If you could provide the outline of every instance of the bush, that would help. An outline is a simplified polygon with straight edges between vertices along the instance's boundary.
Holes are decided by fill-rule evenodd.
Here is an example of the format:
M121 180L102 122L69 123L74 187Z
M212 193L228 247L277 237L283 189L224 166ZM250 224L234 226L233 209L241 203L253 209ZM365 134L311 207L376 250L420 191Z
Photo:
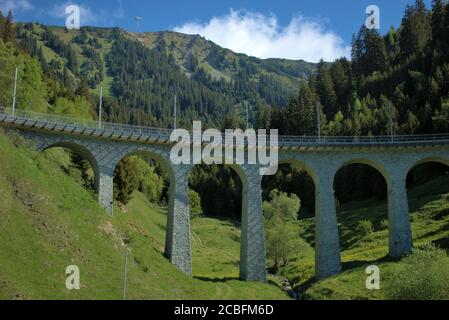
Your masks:
M161 200L164 188L164 179L158 175L155 171L155 167L150 164L150 160L135 156L134 159L137 172L138 176L139 185L138 186L139 191L146 195L147 199L151 202L156 204L160 202Z
M200 195L196 192L190 189L189 190L190 212L190 215L193 219L194 217L198 217L203 213Z
M276 221L272 221L272 223L268 224L266 228L266 249L268 258L273 261L273 266L274 272L277 272L280 266L284 267L288 265L291 259L303 244L303 240L299 238L297 227L293 224L284 222L282 219L276 219Z
M301 202L297 195L293 194L290 195L286 193L280 192L277 190L273 190L270 194L271 202L264 202L263 207L264 215L267 223L268 222L278 219L280 219L285 222L296 221L298 217L298 213L301 207Z
M391 278L388 283L386 294L389 299L394 300L444 300L449 299L449 258L445 251L432 245L429 245L425 247L416 249L409 255L402 260L397 266Z
M389 220L387 219L382 219L384 220L380 221L379 228L380 231L389 229Z
M367 220L363 220L363 221L358 222L356 229L357 233L358 233L362 236L366 236L372 234L374 231L373 223L371 221Z

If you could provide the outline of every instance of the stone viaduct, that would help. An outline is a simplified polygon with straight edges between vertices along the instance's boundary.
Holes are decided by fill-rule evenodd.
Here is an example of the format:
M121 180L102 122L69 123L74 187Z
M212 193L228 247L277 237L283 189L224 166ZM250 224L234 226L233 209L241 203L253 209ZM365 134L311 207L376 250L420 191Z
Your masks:
M323 279L341 272L341 262L334 190L334 177L339 169L350 164L366 164L378 170L386 180L388 190L389 254L396 259L412 249L412 235L409 214L406 185L407 174L414 166L427 162L438 162L449 165L449 135L341 138L279 137L279 162L292 164L305 170L312 177L315 184L316 209L315 218L315 257L316 279ZM111 213L113 208L113 176L115 168L120 160L130 155L142 153L149 154L166 169L170 177L170 195L165 248L166 255L174 265L188 275L192 275L188 179L192 165L173 165L170 160L170 151L173 144L169 139L170 130L131 126L104 124L100 129L96 123L47 115L41 115L24 112L11 116L0 110L0 125L8 129L17 129L24 136L34 141L37 150L45 150L54 147L63 147L76 151L89 161L95 174L95 184L101 206ZM258 165L232 165L242 181L243 191L240 270L241 279L266 282L266 260L261 189L262 178Z

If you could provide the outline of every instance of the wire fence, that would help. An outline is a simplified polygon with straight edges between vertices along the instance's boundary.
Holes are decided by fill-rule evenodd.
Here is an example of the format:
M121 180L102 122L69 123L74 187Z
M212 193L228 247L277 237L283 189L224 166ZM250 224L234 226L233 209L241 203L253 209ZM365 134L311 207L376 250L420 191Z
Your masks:
M72 118L67 116L39 113L23 110L15 110L14 115L10 108L0 107L0 121L5 122L27 124L45 129L66 131L70 131L78 133L87 133L113 137L133 138L139 140L158 140L169 141L173 130L169 129L111 123L105 122L100 123L96 121ZM278 136L278 147L285 147L311 146L322 145L327 146L338 145L368 145L391 144L413 144L435 142L443 143L444 142L449 143L449 133L443 134L413 135L380 136ZM222 134L224 144L233 144L234 138L226 138L226 134Z

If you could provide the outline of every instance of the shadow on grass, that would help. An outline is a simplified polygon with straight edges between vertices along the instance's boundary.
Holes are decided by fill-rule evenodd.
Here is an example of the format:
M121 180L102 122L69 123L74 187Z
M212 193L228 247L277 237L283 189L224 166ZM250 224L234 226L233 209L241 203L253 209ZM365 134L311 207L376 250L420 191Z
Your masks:
M376 265L382 263L392 262L396 262L400 260L401 259L396 259L391 257L387 255L379 259L373 260L359 260L344 262L342 264L342 269L343 271L347 271L353 269L355 269L370 265Z
M390 262L396 262L399 260L391 257L387 255L379 259L373 260L363 260L344 262L342 264L342 271L347 271L364 267L371 265L376 265L381 263ZM314 285L319 282L313 277L306 281L301 283L294 288L300 295L303 299L307 299L307 295L306 292Z
M447 252L449 249L449 237L448 237L433 241L432 243L441 248L446 250ZM447 227L449 228L449 224Z
M243 280L238 277L233 277L215 278L203 277L199 276L195 276L194 279L195 279L207 282L220 283L224 283L232 281L240 281Z

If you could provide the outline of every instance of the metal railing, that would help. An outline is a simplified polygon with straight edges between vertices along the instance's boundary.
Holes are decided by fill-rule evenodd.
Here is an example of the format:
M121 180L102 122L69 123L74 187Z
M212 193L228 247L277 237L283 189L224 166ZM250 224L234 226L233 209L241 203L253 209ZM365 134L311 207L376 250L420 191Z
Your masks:
M62 127L66 130L87 129L85 130L100 132L105 134L129 136L158 137L162 140L164 139L168 140L172 131L171 129L156 128L141 126L119 124L103 122L101 124L97 121L73 118L66 116L40 113L23 110L16 110L14 116L10 108L0 108L0 115L11 118L16 119L16 122L20 121L27 122L27 121L45 123L46 127L50 127L54 126L56 128Z
M102 122L101 128L99 122L90 120L78 119L59 115L38 113L24 110L15 110L14 116L11 109L0 107L0 122L5 122L27 124L34 126L39 126L44 129L68 131L79 133L84 133L97 134L103 136L142 140L158 140L169 141L172 130L169 129L130 125ZM280 147L317 146L352 145L377 145L400 144L413 144L438 142L443 143L449 143L449 133L447 134L411 135L393 136L323 136L319 137L313 136L278 136L278 143ZM225 144L234 142L232 140L227 141L223 133L223 143Z

